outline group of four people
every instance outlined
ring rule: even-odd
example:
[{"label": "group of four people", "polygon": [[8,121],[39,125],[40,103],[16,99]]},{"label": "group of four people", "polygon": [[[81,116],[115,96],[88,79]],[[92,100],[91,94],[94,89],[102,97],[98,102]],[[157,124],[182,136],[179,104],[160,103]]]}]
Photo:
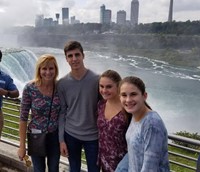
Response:
[{"label": "group of four people", "polygon": [[[57,81],[58,73],[58,66],[55,57],[48,54],[42,55],[38,60],[36,67],[35,79],[25,86],[22,94],[20,122],[20,146],[18,152],[18,157],[22,160],[26,153],[26,132],[48,132],[47,157],[35,156],[31,156],[34,168],[34,172],[45,172],[47,158],[48,172],[58,172],[60,155],[68,158],[70,167],[70,172],[81,172],[81,163],[82,147],[84,150],[87,164],[88,172],[126,172],[168,172],[169,168],[167,144],[167,131],[161,118],[155,111],[151,110],[150,106],[146,103],[147,95],[143,81],[139,78],[131,76],[121,79],[121,77],[115,70],[108,70],[99,76],[94,72],[84,66],[84,52],[81,44],[76,41],[69,41],[64,48],[65,58],[70,66],[71,70],[68,74]],[[27,128],[27,122],[31,110],[31,120]],[[51,105],[51,113],[48,112]]]}]

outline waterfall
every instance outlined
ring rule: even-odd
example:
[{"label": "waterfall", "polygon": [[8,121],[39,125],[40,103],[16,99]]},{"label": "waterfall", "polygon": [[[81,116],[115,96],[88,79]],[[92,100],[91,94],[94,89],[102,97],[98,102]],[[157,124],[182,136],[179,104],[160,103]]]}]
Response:
[{"label": "waterfall", "polygon": [[37,59],[37,58],[34,53],[29,50],[23,49],[17,49],[11,48],[9,49],[3,49],[2,52],[3,54],[2,61],[0,64],[2,72],[3,71],[8,74],[13,78],[14,82],[17,86],[21,94],[22,91],[25,84],[30,80],[32,80],[35,72],[35,66]]}]

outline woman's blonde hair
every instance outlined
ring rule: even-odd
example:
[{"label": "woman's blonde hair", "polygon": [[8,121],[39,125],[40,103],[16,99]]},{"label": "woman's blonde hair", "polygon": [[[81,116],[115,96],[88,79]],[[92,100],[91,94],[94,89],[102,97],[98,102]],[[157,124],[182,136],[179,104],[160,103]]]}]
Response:
[{"label": "woman's blonde hair", "polygon": [[42,66],[44,66],[50,62],[50,61],[54,63],[55,67],[55,76],[54,81],[55,83],[58,77],[59,72],[58,69],[58,65],[56,59],[53,55],[49,54],[45,54],[41,56],[38,59],[37,64],[36,62],[36,67],[34,81],[36,84],[36,85],[40,86],[42,81],[42,79],[40,75],[40,70]]}]

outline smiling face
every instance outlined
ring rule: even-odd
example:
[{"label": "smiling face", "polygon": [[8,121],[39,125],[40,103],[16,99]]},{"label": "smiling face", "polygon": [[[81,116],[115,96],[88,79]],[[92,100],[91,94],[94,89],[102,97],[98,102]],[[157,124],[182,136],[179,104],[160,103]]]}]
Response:
[{"label": "smiling face", "polygon": [[76,70],[81,69],[84,67],[83,61],[84,57],[84,53],[83,55],[82,53],[77,47],[76,49],[68,51],[67,51],[66,55],[66,59],[72,70]]},{"label": "smiling face", "polygon": [[56,75],[56,69],[53,61],[48,61],[50,62],[47,62],[43,65],[40,67],[40,75],[43,81],[53,81],[55,79]]},{"label": "smiling face", "polygon": [[133,84],[126,82],[125,82],[121,85],[120,90],[120,100],[123,107],[127,112],[133,114],[135,116],[139,116],[143,114],[141,113],[146,107],[145,102],[147,97],[147,93],[142,94],[141,90]]},{"label": "smiling face", "polygon": [[117,96],[118,96],[118,90],[117,83],[114,82],[114,81],[107,77],[101,77],[99,81],[99,91],[103,98],[104,99],[106,100],[114,98]]}]

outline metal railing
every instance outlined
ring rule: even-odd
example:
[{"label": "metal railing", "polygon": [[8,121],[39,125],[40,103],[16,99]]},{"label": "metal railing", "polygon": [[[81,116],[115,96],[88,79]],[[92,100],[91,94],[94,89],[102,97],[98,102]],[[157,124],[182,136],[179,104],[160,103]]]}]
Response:
[{"label": "metal railing", "polygon": [[[194,172],[192,171],[200,172],[200,168],[199,170],[200,164],[200,159],[199,161],[200,155],[200,149],[199,151],[200,145],[200,141],[184,137],[170,134],[169,136],[168,134],[169,141],[168,145],[169,147],[169,151],[168,149],[170,159],[170,163],[171,167],[174,167],[178,172],[181,166],[182,168],[180,169],[184,169],[187,172]],[[181,172],[183,172],[182,170]]]},{"label": "metal railing", "polygon": [[[168,142],[169,149],[170,169],[174,172],[200,172],[200,141],[176,135],[171,134],[168,136],[169,140],[169,144]],[[18,99],[10,99],[4,98],[3,103],[4,122],[4,126],[2,134],[3,138],[7,138],[6,139],[2,139],[1,141],[7,144],[17,147],[19,147],[19,129],[18,131],[19,126],[20,104],[20,100]],[[61,164],[68,166],[67,165],[69,164],[61,159]]]}]

